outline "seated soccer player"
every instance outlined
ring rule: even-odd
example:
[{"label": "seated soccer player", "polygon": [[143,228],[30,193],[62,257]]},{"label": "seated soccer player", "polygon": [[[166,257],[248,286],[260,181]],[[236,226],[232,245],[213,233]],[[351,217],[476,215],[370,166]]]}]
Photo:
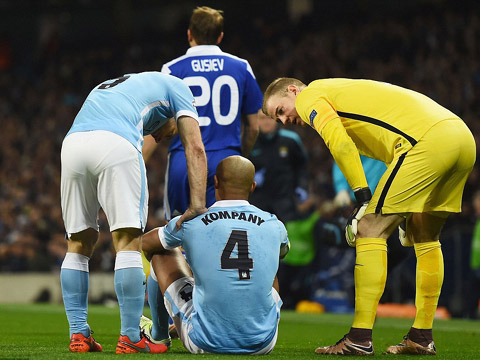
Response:
[{"label": "seated soccer player", "polygon": [[[265,354],[272,352],[276,342],[282,302],[277,291],[273,286],[280,259],[288,253],[289,243],[285,226],[273,215],[249,204],[248,199],[255,187],[254,177],[255,169],[249,160],[240,156],[230,156],[220,162],[216,170],[215,181],[216,201],[206,213],[182,224],[180,230],[176,230],[177,218],[172,219],[166,226],[154,229],[144,236],[142,248],[148,258],[152,258],[152,266],[147,286],[153,321],[142,319],[142,327],[145,334],[153,342],[169,344],[168,319],[162,316],[161,306],[165,306],[174,323],[180,339],[187,350],[196,353]],[[179,249],[180,245],[185,252],[185,258]]]}]

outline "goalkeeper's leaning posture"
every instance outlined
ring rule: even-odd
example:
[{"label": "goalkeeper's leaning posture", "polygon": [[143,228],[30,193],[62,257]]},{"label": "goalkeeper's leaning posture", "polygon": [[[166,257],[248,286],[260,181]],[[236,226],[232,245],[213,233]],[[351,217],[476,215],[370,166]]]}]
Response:
[{"label": "goalkeeper's leaning posture", "polygon": [[[432,326],[444,275],[443,257],[439,240],[441,229],[450,213],[460,212],[463,188],[475,162],[476,150],[473,135],[460,118],[428,97],[417,92],[386,83],[368,80],[336,79],[316,80],[307,85],[294,78],[278,78],[269,85],[264,95],[263,112],[284,124],[309,125],[319,133],[354,191],[358,205],[347,223],[346,236],[349,245],[356,247],[355,284],[355,314],[351,329],[336,345],[316,348],[316,354],[359,355],[373,355],[372,332],[377,306],[384,289],[387,272],[387,239],[397,227],[401,227],[400,240],[404,246],[413,246],[417,259],[416,282],[416,315],[413,325],[401,343],[388,347],[386,353],[435,354]],[[359,154],[385,162],[388,167],[372,195],[367,185]]]}]

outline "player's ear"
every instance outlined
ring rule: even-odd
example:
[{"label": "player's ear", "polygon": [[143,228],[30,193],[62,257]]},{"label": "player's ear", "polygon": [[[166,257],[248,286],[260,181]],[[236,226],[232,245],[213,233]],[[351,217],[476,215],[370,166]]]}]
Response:
[{"label": "player's ear", "polygon": [[215,173],[214,178],[214,188],[217,189],[218,189],[219,186],[218,181],[217,175]]},{"label": "player's ear", "polygon": [[190,29],[187,29],[187,39],[189,43],[191,43],[193,39],[193,37],[191,33]]},{"label": "player's ear", "polygon": [[254,191],[256,187],[257,184],[254,180],[251,186],[250,193],[251,195]]},{"label": "player's ear", "polygon": [[219,45],[223,39],[224,36],[224,32],[221,32],[221,33],[217,39],[216,45]]},{"label": "player's ear", "polygon": [[299,90],[297,86],[290,84],[292,85],[288,85],[287,90],[289,92],[291,92],[295,94],[296,96],[298,92],[298,90]]}]

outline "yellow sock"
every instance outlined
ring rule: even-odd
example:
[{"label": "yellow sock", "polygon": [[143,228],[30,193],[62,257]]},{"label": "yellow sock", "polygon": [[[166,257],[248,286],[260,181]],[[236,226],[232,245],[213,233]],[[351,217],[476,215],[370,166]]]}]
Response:
[{"label": "yellow sock", "polygon": [[356,261],[354,274],[355,280],[355,313],[352,327],[359,328],[372,329],[375,319],[378,303],[383,293],[385,285],[387,273],[387,247],[386,240],[381,238],[360,238],[356,240]]},{"label": "yellow sock", "polygon": [[430,241],[432,242],[415,243],[414,246],[417,259],[416,276],[416,297],[415,301],[416,307],[416,315],[413,327],[419,329],[432,329],[434,318],[440,294],[444,276],[444,270],[443,255],[441,249],[441,245],[439,241]]}]

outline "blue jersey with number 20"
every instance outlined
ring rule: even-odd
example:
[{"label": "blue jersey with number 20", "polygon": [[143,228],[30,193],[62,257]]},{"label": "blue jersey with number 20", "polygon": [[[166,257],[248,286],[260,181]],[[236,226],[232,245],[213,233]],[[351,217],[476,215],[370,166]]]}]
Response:
[{"label": "blue jersey with number 20", "polygon": [[178,217],[169,222],[160,236],[162,244],[166,249],[182,246],[193,273],[195,281],[193,296],[194,309],[191,321],[193,326],[189,334],[192,341],[198,346],[208,352],[235,353],[249,353],[257,351],[268,345],[274,336],[280,312],[272,296],[272,286],[278,268],[280,247],[289,244],[285,227],[274,215],[261,210],[245,201],[235,200],[217,201],[206,213],[184,223],[178,232],[175,227]]},{"label": "blue jersey with number 20", "polygon": [[[249,63],[245,60],[222,51],[217,45],[200,45],[189,48],[186,54],[167,63],[162,68],[162,72],[181,78],[190,88],[195,98],[197,108],[199,115],[199,122],[206,151],[219,150],[230,148],[241,150],[241,114],[255,114],[262,106],[263,96]],[[169,152],[183,147],[178,136],[171,140]]]}]

